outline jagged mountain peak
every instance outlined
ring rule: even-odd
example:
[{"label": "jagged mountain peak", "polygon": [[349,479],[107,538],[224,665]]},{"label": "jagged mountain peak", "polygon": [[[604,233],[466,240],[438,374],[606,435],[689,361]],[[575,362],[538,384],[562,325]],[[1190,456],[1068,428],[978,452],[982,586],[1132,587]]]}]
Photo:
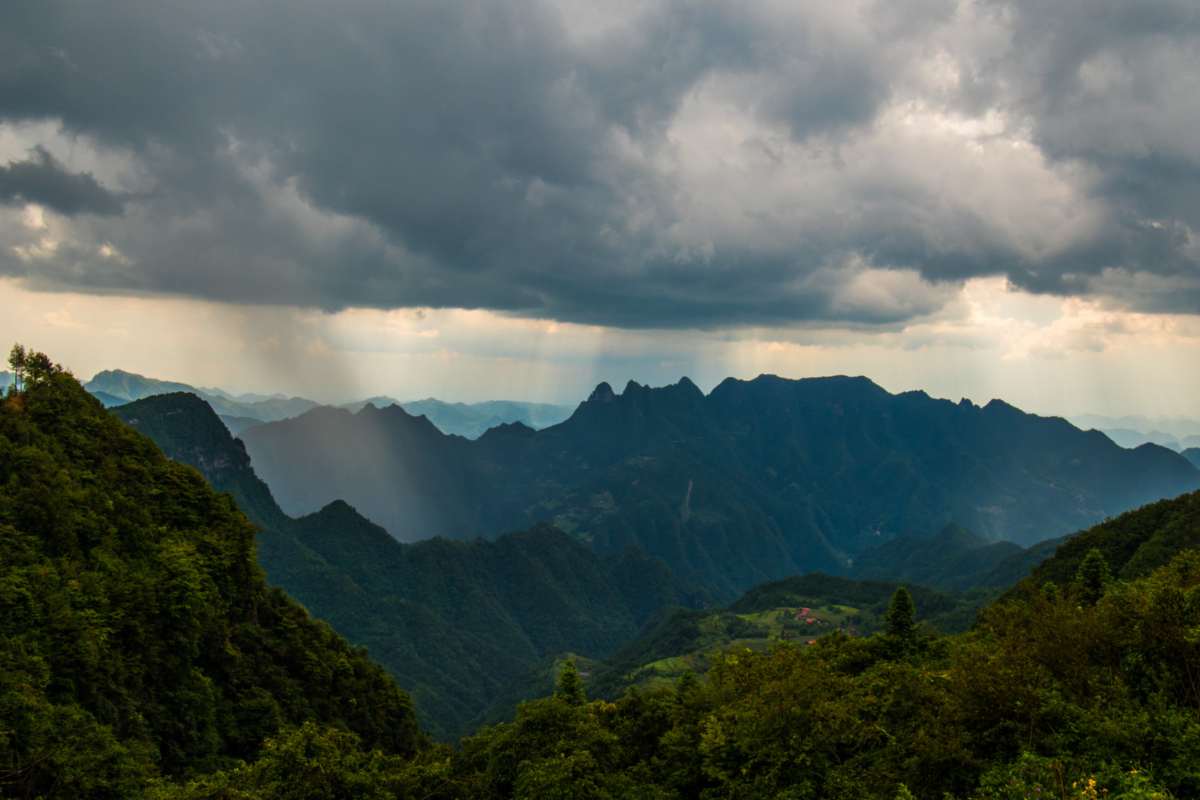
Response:
[{"label": "jagged mountain peak", "polygon": [[[1079,529],[1110,513],[1200,485],[1200,474],[1180,456],[1160,449],[1128,451],[1059,419],[1033,416],[996,400],[983,409],[915,392],[895,396],[861,375],[791,380],[765,374],[750,381],[727,379],[705,397],[690,380],[655,388],[631,381],[620,396],[603,382],[566,422],[548,429],[499,428],[475,442],[382,437],[377,426],[322,428],[287,422],[273,438],[266,426],[247,430],[247,447],[286,511],[307,514],[334,497],[343,497],[404,541],[438,535],[462,538],[485,536],[547,520],[560,523],[572,535],[614,551],[630,543],[649,548],[686,574],[692,570],[730,592],[794,569],[830,569],[887,539],[920,531],[929,536],[953,519],[991,541],[1002,539],[1028,544]],[[755,548],[728,545],[755,540]],[[697,538],[713,551],[699,552]]]},{"label": "jagged mountain peak", "polygon": [[589,396],[586,402],[590,403],[595,402],[609,402],[615,399],[615,394],[610,384],[605,381],[601,381],[595,388]]}]

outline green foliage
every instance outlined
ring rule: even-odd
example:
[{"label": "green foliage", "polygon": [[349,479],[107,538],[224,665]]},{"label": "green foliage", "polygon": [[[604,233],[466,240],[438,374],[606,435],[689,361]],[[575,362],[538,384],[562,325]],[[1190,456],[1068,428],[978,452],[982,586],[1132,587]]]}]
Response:
[{"label": "green foliage", "polygon": [[1047,603],[1052,604],[1057,603],[1060,597],[1058,585],[1052,581],[1047,581],[1042,584],[1041,591],[1043,598]]},{"label": "green foliage", "polygon": [[555,696],[560,698],[573,705],[580,705],[586,702],[586,696],[582,680],[573,658],[569,658],[564,661],[559,673],[555,690]]},{"label": "green foliage", "polygon": [[1061,758],[1051,758],[1025,752],[1014,762],[993,767],[983,775],[979,789],[971,795],[971,800],[1024,800],[1028,798],[1039,798],[1069,800],[1170,800],[1172,795],[1143,770],[1136,767],[1119,767],[1106,764],[1095,770],[1083,768]]},{"label": "green foliage", "polygon": [[362,651],[353,649],[279,591],[268,588],[255,561],[254,530],[227,497],[215,494],[196,471],[167,460],[151,442],[112,417],[67,374],[42,354],[17,351],[14,360],[24,382],[0,404],[0,792],[21,797],[137,797],[150,777],[197,775],[256,755],[264,739],[285,725],[315,720],[353,732],[366,746],[394,753],[412,753],[421,743],[410,701]]},{"label": "green foliage", "polygon": [[160,782],[149,791],[147,800],[387,800],[410,795],[423,778],[420,771],[410,769],[410,763],[402,757],[385,754],[379,750],[363,750],[360,738],[348,731],[307,722],[297,728],[286,730],[267,741],[255,762],[176,784]]},{"label": "green foliage", "polygon": [[1000,603],[986,610],[976,631],[936,640],[898,660],[890,657],[892,636],[820,638],[816,647],[781,644],[768,653],[728,650],[702,681],[690,678],[674,687],[630,692],[615,702],[597,701],[576,705],[559,696],[523,705],[515,721],[479,732],[452,757],[440,797],[495,798],[521,796],[757,798],[957,798],[961,800],[1148,798],[1192,797],[1200,793],[1200,698],[1193,674],[1200,647],[1200,553],[1188,550],[1144,580],[1113,584],[1094,606],[1081,607],[1071,599],[1042,595]]},{"label": "green foliage", "polygon": [[1080,565],[1075,577],[1075,586],[1080,602],[1088,606],[1095,605],[1103,595],[1112,578],[1108,563],[1103,554],[1098,548],[1091,548]]},{"label": "green foliage", "polygon": [[885,616],[885,634],[899,643],[906,645],[914,641],[916,634],[916,616],[915,605],[911,594],[906,587],[900,586],[894,593]]}]

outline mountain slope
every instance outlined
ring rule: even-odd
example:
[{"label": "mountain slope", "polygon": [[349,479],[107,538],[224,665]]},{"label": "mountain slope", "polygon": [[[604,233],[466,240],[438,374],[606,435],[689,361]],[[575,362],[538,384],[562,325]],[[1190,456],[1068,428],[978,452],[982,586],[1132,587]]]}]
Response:
[{"label": "mountain slope", "polygon": [[1035,588],[1050,580],[1063,587],[1071,582],[1088,552],[1096,548],[1104,555],[1114,576],[1127,579],[1142,577],[1168,562],[1177,554],[1190,548],[1200,548],[1200,491],[1172,499],[1156,502],[1113,518],[1064,540],[1053,555],[1036,567],[1020,589]]},{"label": "mountain slope", "polygon": [[[569,650],[599,657],[607,655],[634,635],[649,615],[665,605],[702,603],[704,595],[682,590],[664,565],[634,549],[603,557],[559,531],[544,525],[489,541],[431,540],[405,547],[340,500],[297,520],[284,515],[252,467],[241,442],[232,438],[209,406],[192,394],[154,396],[116,409],[112,412],[159,442],[168,455],[199,468],[216,489],[228,492],[261,528],[258,557],[272,583],[281,586],[354,642],[363,645],[413,693],[419,710],[437,734],[452,735],[468,730],[493,700],[549,655]],[[347,415],[343,410],[321,409],[311,413]],[[405,413],[398,409],[369,412],[381,415]]]},{"label": "mountain slope", "polygon": [[858,579],[885,580],[918,584],[938,588],[963,590],[976,587],[1010,586],[996,570],[999,565],[1024,553],[1025,549],[1011,542],[991,542],[956,525],[948,525],[935,536],[901,536],[865,551],[856,559],[849,573]]},{"label": "mountain slope", "polygon": [[1190,447],[1180,454],[1198,468],[1200,468],[1200,447]]},{"label": "mountain slope", "polygon": [[439,535],[464,539],[549,521],[605,554],[633,545],[665,560],[682,579],[710,586],[727,599],[760,582],[812,570],[843,571],[860,552],[898,535],[940,529],[953,521],[988,538],[1030,544],[1079,529],[1142,503],[1200,487],[1200,472],[1179,455],[1153,445],[1125,451],[1098,432],[1082,432],[1062,419],[1031,416],[996,400],[982,407],[933,399],[918,391],[894,396],[864,378],[783,379],[764,375],[752,381],[726,380],[706,397],[690,380],[654,390],[631,382],[620,395],[602,383],[566,422],[539,431],[517,424],[491,430],[474,442],[441,434],[428,422],[396,408],[350,412],[322,410],[248,430],[244,440],[255,464],[288,513],[307,513],[341,497],[404,541]]},{"label": "mountain slope", "polygon": [[0,720],[0,761],[5,795],[52,798],[137,796],[154,775],[183,776],[233,765],[235,759],[255,757],[264,739],[283,727],[310,720],[354,731],[366,746],[410,754],[422,743],[410,700],[377,666],[276,589],[268,588],[254,557],[254,529],[228,498],[215,493],[195,470],[168,460],[151,441],[111,416],[68,375],[35,353],[26,368],[26,389],[0,401]]}]

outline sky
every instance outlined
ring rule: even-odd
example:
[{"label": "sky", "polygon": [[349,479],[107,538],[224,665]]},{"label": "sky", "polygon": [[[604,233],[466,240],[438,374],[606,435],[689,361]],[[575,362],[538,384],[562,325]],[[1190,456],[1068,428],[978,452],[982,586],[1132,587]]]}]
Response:
[{"label": "sky", "polygon": [[549,0],[287,0],[89,4],[59,0],[8,0],[0,36],[0,339],[41,348],[83,377],[115,367],[190,383],[338,400],[370,394],[472,400],[503,397],[575,403],[598,381],[665,384],[687,374],[706,390],[727,376],[865,374],[892,391],[920,388],[951,399],[1000,397],[1035,412],[1200,416],[1200,75],[1200,6],[1192,0],[925,0],[899,1]]}]

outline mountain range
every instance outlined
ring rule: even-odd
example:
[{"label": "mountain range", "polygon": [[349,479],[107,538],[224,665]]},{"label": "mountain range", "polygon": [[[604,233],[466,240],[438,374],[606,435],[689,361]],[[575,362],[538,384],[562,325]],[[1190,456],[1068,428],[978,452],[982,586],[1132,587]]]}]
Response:
[{"label": "mountain range", "polygon": [[1177,436],[1154,429],[1147,431],[1119,428],[1106,428],[1100,430],[1117,444],[1126,448],[1135,448],[1147,443],[1155,444],[1178,451],[1200,445],[1200,435],[1193,434]]},{"label": "mountain range", "polygon": [[1068,417],[1071,422],[1085,429],[1094,428],[1102,432],[1122,447],[1134,448],[1146,443],[1153,443],[1178,451],[1193,447],[1200,447],[1200,420],[1180,417],[1148,417],[1137,415],[1113,417],[1089,414]]},{"label": "mountain range", "polygon": [[1083,429],[1094,428],[1102,430],[1115,429],[1123,429],[1143,432],[1158,431],[1164,435],[1182,439],[1186,437],[1200,435],[1200,419],[1181,417],[1164,417],[1160,416],[1150,417],[1142,415],[1107,416],[1092,414],[1069,415],[1069,420]]},{"label": "mountain range", "polygon": [[282,512],[255,471],[240,440],[234,439],[205,401],[189,392],[154,396],[112,409],[112,413],[157,443],[169,457],[198,469],[218,491],[228,492],[259,529],[258,555],[267,577],[356,644],[363,645],[412,693],[424,726],[437,735],[451,738],[472,729],[496,698],[547,659],[566,650],[603,658],[634,636],[650,615],[666,605],[703,605],[706,594],[681,587],[663,563],[632,547],[621,553],[602,555],[547,525],[485,541],[428,540],[404,546],[339,499],[310,515],[293,519]]},{"label": "mountain range", "polygon": [[563,423],[538,431],[518,423],[492,429],[475,441],[443,434],[433,424],[398,407],[346,409],[316,408],[293,419],[256,426],[242,434],[248,454],[286,513],[308,514],[334,499],[343,499],[403,541],[436,536],[469,539],[549,521],[600,553],[619,553],[631,545],[666,562],[684,583],[705,586],[727,601],[757,583],[815,570],[847,572],[860,554],[897,536],[939,530],[954,522],[992,542],[1007,540],[1024,546],[1068,534],[1143,503],[1200,487],[1200,471],[1181,455],[1152,444],[1125,450],[1097,431],[1082,431],[1064,420],[1027,414],[997,399],[983,406],[933,399],[921,391],[892,395],[865,378],[837,377],[797,380],[764,376],[748,381],[727,379],[706,396],[688,379],[658,389],[630,382],[619,395],[604,383]]}]

